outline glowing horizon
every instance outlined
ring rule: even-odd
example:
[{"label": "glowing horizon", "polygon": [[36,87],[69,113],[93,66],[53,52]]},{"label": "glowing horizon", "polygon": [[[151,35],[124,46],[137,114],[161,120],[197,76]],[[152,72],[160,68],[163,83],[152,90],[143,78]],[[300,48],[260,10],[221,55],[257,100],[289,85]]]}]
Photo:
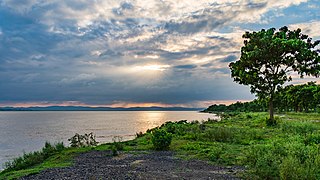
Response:
[{"label": "glowing horizon", "polygon": [[124,102],[118,102],[111,104],[102,104],[98,105],[88,104],[83,103],[74,101],[64,102],[59,103],[45,102],[34,102],[16,103],[12,103],[0,104],[0,107],[20,107],[24,108],[33,107],[39,107],[60,106],[73,106],[96,107],[103,107],[122,108],[143,107],[173,107],[194,108],[205,108],[213,104],[224,104],[229,105],[236,102],[240,101],[241,102],[247,102],[251,100],[213,100],[211,101],[203,101],[195,102],[192,104],[174,104],[154,103],[144,103]]}]

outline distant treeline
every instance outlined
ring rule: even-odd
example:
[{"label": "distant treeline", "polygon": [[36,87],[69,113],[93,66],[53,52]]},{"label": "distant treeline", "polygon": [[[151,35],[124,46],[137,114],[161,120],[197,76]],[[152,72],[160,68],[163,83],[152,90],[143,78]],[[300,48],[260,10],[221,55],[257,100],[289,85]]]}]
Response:
[{"label": "distant treeline", "polygon": [[[279,112],[288,112],[292,111],[299,112],[305,112],[316,111],[320,112],[320,85],[318,85],[314,82],[308,82],[307,84],[297,85],[289,85],[283,88],[279,89],[274,98],[274,102],[275,110]],[[202,112],[229,112],[233,111],[244,112],[263,112],[268,110],[268,103],[267,99],[258,98],[250,102],[237,102],[230,105],[219,104],[219,105],[215,104],[210,106]]]}]

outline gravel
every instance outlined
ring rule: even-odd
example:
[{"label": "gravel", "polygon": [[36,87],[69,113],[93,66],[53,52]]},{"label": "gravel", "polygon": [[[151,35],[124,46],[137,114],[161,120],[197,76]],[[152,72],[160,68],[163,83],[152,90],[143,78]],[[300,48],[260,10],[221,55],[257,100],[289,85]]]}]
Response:
[{"label": "gravel", "polygon": [[70,167],[49,169],[42,171],[38,174],[31,175],[20,178],[22,180],[69,180],[73,179],[82,180],[82,179],[89,180],[120,179],[198,179],[240,179],[234,175],[244,169],[240,167],[230,167],[216,166],[206,163],[208,162],[197,160],[185,160],[175,157],[173,152],[169,151],[140,151],[127,153],[123,152],[118,156],[114,157],[112,156],[110,151],[91,151],[80,155],[75,158],[74,165]]}]

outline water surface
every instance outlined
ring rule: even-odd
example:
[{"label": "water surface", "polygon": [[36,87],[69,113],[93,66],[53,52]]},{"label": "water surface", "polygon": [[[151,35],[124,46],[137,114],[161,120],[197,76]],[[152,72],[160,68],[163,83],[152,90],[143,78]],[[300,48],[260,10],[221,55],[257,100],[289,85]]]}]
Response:
[{"label": "water surface", "polygon": [[23,153],[41,149],[44,145],[45,141],[53,142],[63,142],[68,145],[67,139],[71,137],[76,133],[83,134],[93,132],[96,136],[97,142],[111,142],[114,136],[121,136],[125,140],[133,139],[136,132],[145,132],[146,130],[160,125],[167,121],[173,121],[186,120],[190,121],[195,120],[204,120],[216,118],[216,116],[212,114],[201,113],[190,111],[45,111],[26,111],[16,112],[0,112],[0,170],[3,163]]}]

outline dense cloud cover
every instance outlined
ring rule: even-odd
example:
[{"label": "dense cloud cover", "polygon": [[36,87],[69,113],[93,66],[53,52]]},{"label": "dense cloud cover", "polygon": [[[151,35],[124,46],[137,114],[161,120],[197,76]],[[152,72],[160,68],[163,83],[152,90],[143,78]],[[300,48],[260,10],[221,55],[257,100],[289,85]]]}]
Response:
[{"label": "dense cloud cover", "polygon": [[22,3],[16,0],[1,0],[0,5],[0,105],[91,105],[116,106],[144,106],[149,105],[203,107],[216,101],[249,100],[253,98],[248,88],[234,83],[230,77],[229,63],[239,58],[242,41],[241,37],[244,31],[274,27],[278,28],[284,25],[294,28],[301,27],[303,31],[316,39],[320,39],[320,5],[318,0],[245,0],[241,1],[231,0],[205,0],[201,1],[185,0],[130,0],[126,1],[112,0],[97,0],[93,1],[79,0],[54,0],[50,1],[38,0],[27,0]]}]

